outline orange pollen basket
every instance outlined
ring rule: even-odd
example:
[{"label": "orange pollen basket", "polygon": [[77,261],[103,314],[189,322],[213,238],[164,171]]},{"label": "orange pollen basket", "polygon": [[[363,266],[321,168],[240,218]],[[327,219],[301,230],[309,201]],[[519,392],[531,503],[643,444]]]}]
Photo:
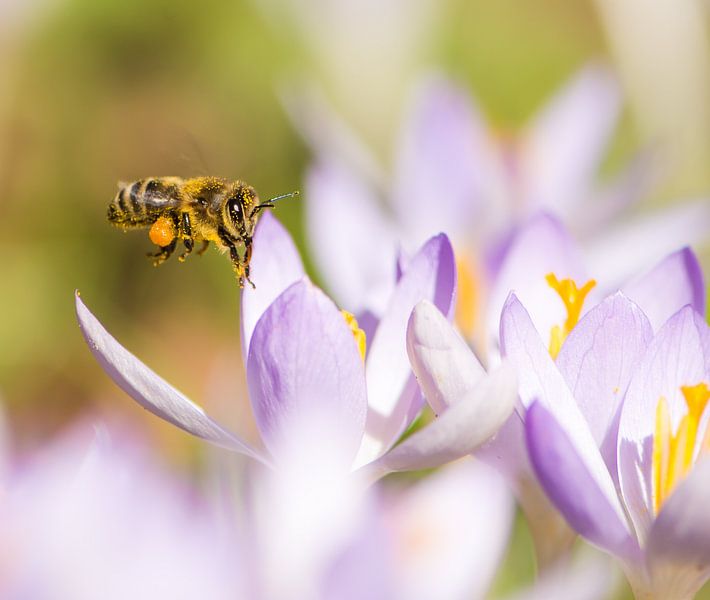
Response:
[{"label": "orange pollen basket", "polygon": [[163,247],[169,245],[175,238],[177,234],[173,221],[166,217],[160,217],[152,225],[149,232],[149,237],[152,243],[158,246]]}]

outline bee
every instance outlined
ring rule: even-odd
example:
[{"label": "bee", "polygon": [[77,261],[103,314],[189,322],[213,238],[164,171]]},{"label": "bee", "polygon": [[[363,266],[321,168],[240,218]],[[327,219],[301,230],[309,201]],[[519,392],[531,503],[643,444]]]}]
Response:
[{"label": "bee", "polygon": [[195,253],[201,256],[212,242],[223,252],[228,250],[241,289],[246,281],[253,287],[250,277],[249,265],[252,253],[252,241],[255,227],[261,211],[274,206],[274,202],[282,198],[296,196],[298,191],[282,195],[261,203],[253,187],[242,181],[231,181],[216,177],[200,177],[185,179],[178,177],[152,177],[125,184],[119,184],[120,189],[108,207],[108,221],[123,230],[149,227],[149,239],[159,248],[157,252],[148,254],[156,267],[166,261],[176,249],[178,242],[182,242],[184,250],[177,259],[182,262],[192,253],[197,241],[202,245]]}]

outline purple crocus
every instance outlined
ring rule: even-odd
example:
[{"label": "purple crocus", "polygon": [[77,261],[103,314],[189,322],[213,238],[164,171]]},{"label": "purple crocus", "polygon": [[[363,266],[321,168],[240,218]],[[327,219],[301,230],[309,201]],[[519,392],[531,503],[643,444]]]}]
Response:
[{"label": "purple crocus", "polygon": [[[647,193],[655,176],[643,157],[609,183],[597,183],[599,165],[617,121],[621,102],[616,80],[601,66],[589,66],[578,73],[510,142],[492,133],[472,99],[459,87],[440,75],[427,78],[416,89],[395,147],[392,173],[377,167],[377,160],[360,158],[364,152],[344,123],[328,123],[329,110],[309,110],[310,101],[291,103],[295,119],[314,149],[315,162],[306,179],[307,230],[315,261],[337,301],[357,302],[356,309],[379,313],[390,292],[395,263],[435,232],[446,231],[456,248],[459,288],[456,320],[466,337],[482,344],[481,328],[489,305],[487,299],[512,235],[531,216],[543,210],[561,220],[581,239],[586,259],[595,272],[602,272],[613,286],[680,246],[702,240],[710,224],[710,209],[707,201],[692,201],[639,217],[630,211]],[[360,258],[348,270],[342,268],[343,260],[356,255]],[[333,130],[332,136],[309,136],[309,132]],[[334,222],[343,224],[336,229],[329,225]]]},{"label": "purple crocus", "polygon": [[234,541],[224,530],[210,501],[168,471],[135,436],[108,434],[109,429],[82,423],[22,459],[9,451],[2,458],[7,468],[0,474],[0,537],[3,541],[0,556],[0,596],[8,600],[66,598],[80,600],[133,598],[143,600],[162,598],[198,599],[203,598],[226,599],[244,596],[244,574]]},{"label": "purple crocus", "polygon": [[[599,284],[589,278],[581,253],[571,237],[557,220],[547,215],[538,215],[522,228],[512,242],[506,259],[501,267],[499,280],[491,295],[491,313],[488,318],[490,355],[495,356],[499,353],[498,326],[500,320],[494,313],[496,304],[502,296],[498,313],[513,302],[505,298],[513,289],[515,301],[524,306],[536,340],[541,340],[548,361],[554,366],[552,354],[563,362],[568,355],[563,350],[568,336],[572,334],[585,315],[604,297],[598,291],[611,288],[600,273]],[[414,309],[408,334],[410,359],[427,399],[435,412],[456,402],[470,392],[484,371],[478,359],[444,317],[436,308],[424,302]],[[524,419],[525,405],[521,405],[499,432],[478,454],[505,474],[513,487],[530,523],[540,566],[551,564],[568,551],[574,535],[540,488],[529,463],[525,446]],[[652,269],[627,283],[623,288],[626,295],[643,308],[655,330],[683,305],[691,304],[699,311],[704,310],[704,289],[699,267],[692,250],[685,248],[668,256]],[[510,329],[502,329],[500,344],[506,343],[503,333],[510,335]],[[593,403],[593,398],[580,397],[580,402]],[[661,294],[658,290],[658,282],[664,282]],[[519,370],[521,365],[516,362],[512,364]],[[612,414],[618,403],[610,409]]]},{"label": "purple crocus", "polygon": [[[684,262],[672,257],[661,263],[648,277],[661,279],[678,290],[652,287],[643,281],[632,286],[639,303],[619,291],[593,306],[565,338],[555,361],[521,301],[512,293],[501,316],[501,341],[504,355],[517,369],[520,379],[520,397],[525,408],[525,436],[530,462],[542,488],[573,529],[598,546],[619,558],[638,598],[690,598],[710,575],[710,522],[701,508],[709,500],[708,465],[703,459],[710,375],[710,330],[698,311],[704,311],[703,280],[691,253]],[[679,309],[658,329],[644,312],[643,290],[655,292],[649,304],[654,310],[669,311],[682,298],[691,298],[691,303]]]},{"label": "purple crocus", "polygon": [[[501,312],[512,289],[527,309],[538,331],[548,345],[552,345],[554,335],[557,339],[551,353],[556,355],[564,338],[584,314],[608,294],[620,289],[633,300],[640,304],[656,329],[684,304],[691,304],[701,311],[704,295],[699,263],[689,247],[677,249],[664,256],[656,264],[646,263],[626,280],[618,281],[602,265],[590,261],[583,249],[560,220],[547,213],[539,213],[528,220],[517,232],[510,242],[495,283],[491,290],[486,320],[488,354],[493,360],[499,354],[499,328]],[[652,244],[654,240],[646,240],[646,244]],[[627,253],[634,253],[630,246]]]},{"label": "purple crocus", "polygon": [[[423,403],[407,358],[405,336],[407,320],[414,304],[426,298],[447,315],[452,309],[456,280],[452,248],[444,234],[430,239],[411,259],[395,286],[382,318],[368,329],[372,340],[366,347],[365,334],[350,313],[344,315],[328,297],[303,276],[301,261],[288,234],[272,215],[263,216],[255,233],[251,275],[257,289],[243,291],[242,307],[243,342],[250,400],[264,448],[255,448],[217,422],[121,346],[92,315],[77,295],[76,305],[80,325],[93,354],[116,383],[146,409],[198,437],[278,468],[287,457],[296,454],[303,438],[321,440],[322,452],[346,471],[363,467],[371,479],[392,471],[433,467],[467,454],[488,438],[512,410],[516,384],[505,366],[484,377],[474,394],[398,445],[397,440],[418,413]],[[496,420],[486,416],[485,404],[493,397],[502,405]]]}]

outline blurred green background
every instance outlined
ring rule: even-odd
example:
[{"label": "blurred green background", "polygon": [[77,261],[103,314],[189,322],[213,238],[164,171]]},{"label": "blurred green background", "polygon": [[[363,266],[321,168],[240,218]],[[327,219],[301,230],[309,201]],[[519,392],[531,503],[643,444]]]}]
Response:
[{"label": "blurred green background", "polygon": [[[469,87],[494,125],[502,131],[514,131],[575,70],[594,58],[618,65],[631,100],[610,153],[607,167],[619,165],[668,124],[654,121],[654,107],[644,108],[643,86],[633,76],[647,68],[625,51],[618,37],[618,16],[610,15],[607,3],[576,0],[456,0],[428,5],[405,40],[395,19],[387,35],[371,38],[366,27],[359,32],[364,55],[345,68],[338,57],[352,58],[353,48],[329,53],[329,25],[318,21],[323,2],[237,2],[169,0],[36,0],[0,4],[0,274],[0,391],[18,447],[33,447],[81,412],[117,417],[156,435],[174,461],[191,463],[195,447],[188,437],[139,410],[102,372],[85,347],[74,317],[73,296],[75,288],[112,334],[165,378],[240,432],[250,431],[239,353],[238,293],[229,262],[213,251],[182,264],[172,260],[156,270],[144,256],[151,248],[145,232],[124,234],[106,223],[106,208],[118,184],[151,175],[213,174],[250,181],[264,198],[299,188],[310,156],[284,112],[278,91],[299,79],[317,80],[352,125],[386,162],[409,85],[422,69],[441,68]],[[687,112],[682,94],[675,109],[696,135],[680,136],[674,170],[656,200],[703,192],[709,183],[706,98],[692,98],[698,114]],[[502,590],[530,577],[532,566],[524,526],[519,526]],[[299,202],[280,203],[277,213],[305,251]],[[391,62],[401,77],[383,90],[376,75],[380,60],[398,46],[405,56]],[[700,13],[701,43],[688,50],[698,56],[697,73],[704,73],[707,14]],[[705,81],[693,80],[705,94]]]}]

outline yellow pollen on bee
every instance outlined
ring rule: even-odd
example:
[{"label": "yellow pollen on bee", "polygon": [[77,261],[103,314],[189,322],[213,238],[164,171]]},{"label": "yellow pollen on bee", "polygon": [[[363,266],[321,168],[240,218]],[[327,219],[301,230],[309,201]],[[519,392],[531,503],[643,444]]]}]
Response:
[{"label": "yellow pollen on bee", "polygon": [[556,325],[551,329],[549,351],[553,359],[557,357],[564,341],[575,326],[578,323],[585,300],[588,294],[596,285],[596,281],[593,279],[588,280],[581,288],[578,288],[576,282],[571,279],[566,279],[558,280],[554,273],[550,273],[545,277],[548,284],[560,297],[565,307],[567,314],[567,318],[562,326]]},{"label": "yellow pollen on bee", "polygon": [[153,244],[163,247],[168,245],[173,241],[177,234],[175,226],[173,222],[170,218],[164,216],[157,219],[150,228],[149,237]]},{"label": "yellow pollen on bee", "polygon": [[456,263],[457,271],[457,299],[455,313],[455,320],[464,336],[468,338],[472,338],[475,332],[479,311],[481,290],[479,273],[474,262],[461,253],[457,259]]},{"label": "yellow pollen on bee", "polygon": [[[672,430],[669,407],[665,398],[661,397],[657,403],[653,443],[652,462],[652,496],[654,512],[657,515],[663,503],[691,469],[698,435],[698,426],[710,398],[710,391],[707,383],[702,382],[693,386],[680,386],[689,412],[681,419],[675,434]],[[710,430],[707,430],[699,452],[710,451]]]},{"label": "yellow pollen on bee", "polygon": [[354,338],[362,360],[365,361],[366,347],[366,334],[359,326],[355,316],[351,313],[345,310],[340,310]]}]

